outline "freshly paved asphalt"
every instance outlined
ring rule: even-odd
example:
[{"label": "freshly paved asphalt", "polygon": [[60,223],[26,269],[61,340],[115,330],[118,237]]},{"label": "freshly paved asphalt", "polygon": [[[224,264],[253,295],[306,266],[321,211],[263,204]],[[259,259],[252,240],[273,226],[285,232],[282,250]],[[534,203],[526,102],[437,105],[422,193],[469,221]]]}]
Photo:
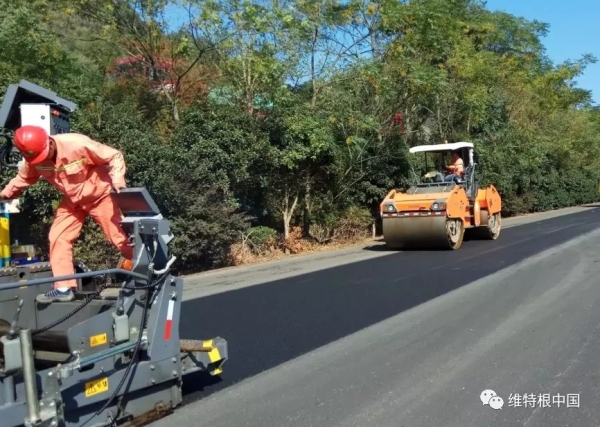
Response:
[{"label": "freshly paved asphalt", "polygon": [[[503,230],[498,241],[467,241],[459,251],[425,251],[403,252],[183,302],[180,335],[186,338],[226,337],[231,357],[225,366],[222,382],[210,384],[203,378],[185,378],[185,407],[153,426],[296,426],[471,426],[494,425],[559,426],[597,426],[600,421],[599,357],[600,294],[596,286],[600,271],[600,208]],[[509,393],[579,394],[579,408],[510,407]],[[481,404],[479,394],[489,387],[505,400],[501,411]]]}]

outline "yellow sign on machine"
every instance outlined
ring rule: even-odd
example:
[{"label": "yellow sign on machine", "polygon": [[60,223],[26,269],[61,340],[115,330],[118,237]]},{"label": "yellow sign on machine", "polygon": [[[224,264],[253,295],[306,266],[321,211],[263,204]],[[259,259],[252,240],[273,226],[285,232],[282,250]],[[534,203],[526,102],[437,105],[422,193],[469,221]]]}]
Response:
[{"label": "yellow sign on machine", "polygon": [[2,267],[10,267],[11,249],[10,242],[9,219],[7,215],[0,217],[0,256],[2,259]]},{"label": "yellow sign on machine", "polygon": [[19,199],[15,199],[1,203],[0,204],[0,253],[1,263],[0,267],[10,267],[11,263],[10,227],[10,213],[19,213]]},{"label": "yellow sign on machine", "polygon": [[108,379],[107,377],[95,380],[85,383],[85,397],[91,397],[98,394],[108,391],[109,388]]},{"label": "yellow sign on machine", "polygon": [[106,344],[107,342],[107,335],[108,334],[105,333],[96,335],[90,337],[90,347],[94,347]]}]

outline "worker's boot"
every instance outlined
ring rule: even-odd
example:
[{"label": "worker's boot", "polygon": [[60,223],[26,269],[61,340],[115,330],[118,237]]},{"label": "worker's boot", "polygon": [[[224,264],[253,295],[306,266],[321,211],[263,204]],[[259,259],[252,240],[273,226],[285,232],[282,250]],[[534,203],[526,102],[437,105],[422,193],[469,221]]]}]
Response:
[{"label": "worker's boot", "polygon": [[75,299],[75,295],[70,287],[67,291],[62,292],[57,289],[54,289],[45,294],[41,294],[37,295],[36,300],[39,303],[47,304],[55,302],[69,302]]},{"label": "worker's boot", "polygon": [[133,261],[125,258],[123,257],[121,257],[116,268],[125,270],[130,271],[133,269]]},{"label": "worker's boot", "polygon": [[[132,271],[133,269],[133,261],[125,258],[121,257],[116,268],[128,271]],[[130,277],[124,274],[115,274],[115,279],[117,282],[121,282],[129,280],[127,279]]]}]

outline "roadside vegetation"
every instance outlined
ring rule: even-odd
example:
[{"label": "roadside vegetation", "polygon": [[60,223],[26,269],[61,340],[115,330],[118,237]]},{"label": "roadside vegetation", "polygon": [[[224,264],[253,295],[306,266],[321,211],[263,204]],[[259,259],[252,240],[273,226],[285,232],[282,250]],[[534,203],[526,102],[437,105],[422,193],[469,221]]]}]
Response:
[{"label": "roadside vegetation", "polygon": [[[72,128],[123,151],[128,165],[128,185],[147,187],[173,226],[178,271],[183,274],[362,241],[378,233],[377,206],[391,188],[407,184],[415,164],[407,148],[420,144],[471,140],[480,153],[480,183],[494,183],[504,200],[504,216],[548,210],[597,201],[600,166],[600,111],[590,104],[590,93],[572,84],[594,57],[573,50],[574,62],[554,64],[546,57],[541,39],[549,29],[545,24],[486,9],[482,2],[471,0],[351,1],[285,0],[276,2],[231,0],[139,1],[103,0],[0,0],[0,97],[8,84],[25,79],[49,88],[79,104]],[[59,196],[49,185],[37,184],[22,197],[23,212],[14,222],[15,232],[47,251],[47,234]],[[113,265],[116,255],[90,220],[77,244],[76,256],[95,269]],[[4,184],[15,171],[3,171]]]}]

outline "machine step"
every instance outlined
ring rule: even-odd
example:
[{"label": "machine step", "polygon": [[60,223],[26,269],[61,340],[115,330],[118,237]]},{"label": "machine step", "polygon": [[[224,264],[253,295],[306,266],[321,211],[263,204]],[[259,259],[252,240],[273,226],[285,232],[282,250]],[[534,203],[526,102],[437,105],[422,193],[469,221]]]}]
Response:
[{"label": "machine step", "polygon": [[183,352],[210,352],[216,348],[214,344],[213,340],[200,340],[180,339],[180,350]]}]

